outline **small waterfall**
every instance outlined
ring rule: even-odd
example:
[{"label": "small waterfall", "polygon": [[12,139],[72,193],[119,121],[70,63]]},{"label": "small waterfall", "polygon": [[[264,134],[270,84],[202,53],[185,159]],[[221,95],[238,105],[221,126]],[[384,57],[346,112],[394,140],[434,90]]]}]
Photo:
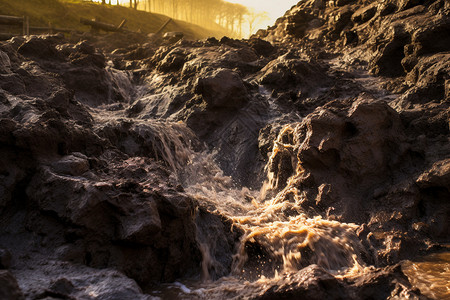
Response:
[{"label": "small waterfall", "polygon": [[[185,141],[189,139],[190,132],[182,130],[184,125],[171,123],[172,128],[166,124],[164,128],[155,128],[159,134],[156,152],[161,154],[164,160],[177,169],[185,187],[186,192],[212,210],[232,220],[233,224],[244,232],[233,259],[232,275],[248,279],[269,278],[278,274],[297,271],[311,264],[316,264],[337,275],[354,272],[361,269],[364,264],[360,254],[366,252],[356,235],[357,225],[342,223],[323,219],[319,216],[308,216],[301,208],[300,204],[304,199],[301,191],[296,187],[292,178],[287,180],[284,188],[272,197],[266,197],[267,190],[274,191],[281,186],[270,167],[274,162],[275,154],[287,148],[292,155],[294,141],[285,141],[286,135],[295,136],[293,126],[285,126],[281,131],[274,145],[266,170],[268,179],[260,192],[234,186],[233,179],[224,175],[214,160],[215,153],[194,152]],[[210,252],[210,245],[216,237],[208,237],[203,234],[199,242],[203,257],[203,278],[208,280],[212,278],[208,272],[212,269],[217,269],[218,262],[214,261],[214,257]],[[303,171],[296,160],[292,158],[291,163],[294,170],[294,177]]]}]

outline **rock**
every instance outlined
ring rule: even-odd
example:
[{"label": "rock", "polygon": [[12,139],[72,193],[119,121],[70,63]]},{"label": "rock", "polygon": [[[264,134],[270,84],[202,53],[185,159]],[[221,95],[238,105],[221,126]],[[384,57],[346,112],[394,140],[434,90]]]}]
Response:
[{"label": "rock", "polygon": [[136,243],[152,245],[153,241],[149,238],[162,231],[161,230],[161,222],[157,207],[156,202],[147,200],[139,205],[128,205],[128,206],[121,204],[121,210],[129,216],[127,217],[121,218],[121,226],[118,233],[118,239],[126,241]]},{"label": "rock", "polygon": [[74,290],[74,286],[72,283],[72,282],[65,278],[60,278],[51,284],[50,289],[53,292],[59,295],[63,295],[67,296],[71,294]]},{"label": "rock", "polygon": [[248,100],[248,96],[246,88],[242,80],[238,74],[228,69],[219,69],[199,79],[198,80],[195,87],[195,91],[197,94],[201,94],[207,105],[213,108],[238,108],[243,106]]},{"label": "rock", "polygon": [[159,62],[157,67],[161,70],[165,72],[172,72],[180,70],[183,66],[186,60],[186,55],[183,50],[184,49],[175,48],[172,50]]},{"label": "rock", "polygon": [[81,153],[73,153],[73,154],[62,157],[60,160],[52,164],[52,169],[57,173],[68,175],[76,176],[81,175],[89,170],[89,163],[87,157]]},{"label": "rock", "polygon": [[253,38],[249,40],[249,42],[250,46],[254,49],[257,54],[263,56],[268,56],[272,54],[275,50],[275,48],[270,42],[257,38]]},{"label": "rock", "polygon": [[378,4],[377,9],[380,16],[385,16],[394,13],[397,9],[397,5],[394,3],[387,1],[383,1]]},{"label": "rock", "polygon": [[330,78],[326,75],[324,70],[320,65],[313,61],[296,57],[289,53],[286,54],[268,63],[261,71],[259,77],[259,82],[266,87],[279,91],[283,91],[287,89],[292,89],[297,91],[301,98],[312,97],[317,93],[317,82],[321,82],[325,86],[331,82]]},{"label": "rock", "polygon": [[11,254],[8,250],[4,249],[0,249],[0,269],[9,269],[11,265],[11,262],[12,258]]},{"label": "rock", "polygon": [[353,2],[355,2],[355,0],[334,0],[334,4],[337,6],[343,6],[349,4]]},{"label": "rock", "polygon": [[395,265],[384,269],[382,269],[373,271],[366,275],[359,278],[354,281],[354,286],[356,290],[356,299],[364,299],[368,297],[375,299],[386,299],[389,297],[402,297],[403,294],[408,294],[416,299],[427,299],[412,289],[407,277],[402,271],[400,265]]},{"label": "rock", "polygon": [[448,45],[450,42],[450,38],[448,37],[450,33],[450,20],[447,18],[436,19],[433,23],[425,27],[419,28],[415,31],[411,38],[411,43],[413,47],[413,51],[411,54],[415,56],[421,56],[429,54],[443,52],[448,51]]},{"label": "rock", "polygon": [[345,285],[331,275],[322,268],[316,265],[311,265],[301,270],[297,273],[291,275],[295,277],[295,280],[288,280],[284,278],[280,279],[278,283],[274,284],[265,290],[262,294],[255,297],[252,299],[292,299],[296,298],[315,299],[343,299],[351,296],[347,293]]},{"label": "rock", "polygon": [[446,200],[450,195],[450,187],[449,183],[450,173],[450,159],[444,159],[433,164],[431,168],[420,175],[416,182],[421,190],[420,214],[424,217],[427,216],[425,226],[427,226],[430,234],[439,237],[446,237],[450,232],[450,222],[446,216],[450,213],[450,206]]},{"label": "rock", "polygon": [[12,72],[10,71],[11,63],[8,54],[0,50],[0,73],[3,74]]},{"label": "rock", "polygon": [[[41,269],[32,269],[19,272],[21,279],[19,282],[28,297],[41,299],[47,297],[51,299],[77,299],[92,298],[94,294],[97,299],[122,299],[129,300],[133,299],[142,300],[146,300],[150,297],[144,294],[135,281],[128,278],[121,273],[110,269],[97,270],[80,265],[72,265],[65,263],[59,263],[51,262],[46,264],[45,271]],[[21,298],[11,298],[15,300]]]},{"label": "rock", "polygon": [[404,75],[405,72],[401,64],[401,62],[404,56],[404,46],[410,42],[410,36],[406,33],[402,27],[398,26],[394,27],[384,35],[385,44],[384,43],[376,48],[380,49],[375,53],[370,65],[370,69],[374,74],[384,76],[399,76]]},{"label": "rock", "polygon": [[[27,192],[29,199],[34,202],[42,213],[53,215],[58,226],[53,223],[52,228],[72,228],[74,233],[66,236],[76,236],[77,245],[70,246],[74,238],[68,238],[62,243],[58,244],[58,257],[71,261],[83,259],[85,264],[94,267],[115,267],[141,284],[146,285],[155,280],[174,280],[184,272],[197,269],[200,257],[195,240],[195,225],[190,217],[195,206],[191,199],[176,192],[171,193],[151,191],[160,184],[165,184],[169,181],[166,179],[159,183],[149,182],[148,172],[154,172],[140,167],[145,160],[130,159],[122,165],[117,165],[112,173],[117,175],[116,181],[111,182],[111,178],[103,179],[89,171],[76,176],[59,173],[48,167],[43,167],[34,177],[28,187]],[[68,168],[69,172],[73,172],[73,162],[86,162],[77,153],[63,159],[63,166]],[[168,176],[165,170],[155,177],[160,178]],[[47,225],[41,225],[43,233],[48,231]],[[124,180],[118,178],[129,178]],[[148,160],[144,165],[148,165]]]},{"label": "rock", "polygon": [[234,250],[236,243],[242,235],[242,231],[238,230],[232,229],[232,223],[226,217],[211,213],[205,207],[200,207],[196,215],[197,235],[198,242],[201,243],[204,251],[211,255],[211,259],[205,262],[204,268],[203,279],[218,279],[229,274],[232,270],[233,258]]},{"label": "rock", "polygon": [[20,288],[19,287],[16,280],[12,274],[8,271],[2,270],[0,270],[0,297],[1,299],[10,300],[18,300],[25,299]]},{"label": "rock", "polygon": [[400,0],[397,5],[398,5],[398,10],[400,11],[409,9],[420,4],[422,4],[423,1],[417,0]]},{"label": "rock", "polygon": [[48,60],[57,58],[61,58],[61,57],[55,48],[54,44],[55,40],[60,39],[60,36],[29,36],[25,41],[17,50],[19,54],[30,57]]},{"label": "rock", "polygon": [[298,11],[297,11],[293,14],[289,16],[287,22],[286,27],[285,29],[287,33],[297,38],[302,38],[305,34],[305,32],[309,25],[309,22],[313,20],[314,16],[304,11],[300,10]]},{"label": "rock", "polygon": [[377,4],[375,1],[373,4],[366,6],[363,7],[354,12],[351,18],[354,23],[364,23],[370,20],[374,16],[377,11]]},{"label": "rock", "polygon": [[[345,115],[338,115],[329,110],[323,109],[317,110],[297,125],[291,139],[285,139],[285,145],[291,145],[293,141],[297,141],[293,149],[298,149],[297,154],[278,150],[273,158],[270,167],[274,172],[274,177],[278,179],[278,187],[284,187],[286,180],[294,170],[305,170],[298,174],[299,179],[296,185],[315,186],[310,195],[312,203],[326,203],[322,190],[315,187],[325,186],[333,191],[333,201],[340,202],[332,205],[335,214],[348,221],[355,222],[364,222],[357,217],[362,215],[357,211],[367,204],[365,198],[356,199],[354,195],[354,187],[361,189],[374,189],[382,182],[389,171],[395,164],[400,163],[408,148],[398,114],[384,103],[360,101],[354,103]],[[277,167],[277,161],[285,161],[289,165],[296,161],[295,157],[298,157],[298,163],[302,166],[290,166],[289,170]],[[359,182],[348,182],[347,175]]]},{"label": "rock", "polygon": [[[390,0],[386,1],[308,0],[299,2],[272,26],[259,32],[260,39],[240,40],[227,38],[198,41],[181,40],[173,44],[140,34],[72,35],[69,42],[62,35],[18,37],[0,43],[0,245],[15,255],[12,265],[7,251],[0,251],[0,268],[9,268],[5,281],[14,283],[13,273],[28,299],[151,299],[142,289],[160,297],[161,283],[178,281],[185,298],[271,298],[352,299],[421,298],[395,263],[438,249],[449,242],[449,128],[448,1]],[[290,225],[301,225],[310,222],[294,234]],[[284,232],[269,238],[274,227]],[[194,291],[179,282],[193,282]],[[263,193],[257,193],[268,174]],[[219,280],[199,283],[199,278]]]},{"label": "rock", "polygon": [[89,43],[89,42],[85,40],[79,42],[75,45],[74,45],[73,49],[78,52],[85,54],[90,55],[94,54],[96,50],[94,46]]},{"label": "rock", "polygon": [[350,24],[352,19],[353,14],[354,12],[352,8],[348,7],[344,7],[344,8],[334,13],[332,17],[330,18],[328,22],[328,26],[330,29],[331,33],[335,35],[335,36],[339,36],[346,26]]},{"label": "rock", "polygon": [[405,92],[405,99],[401,101],[406,101],[409,103],[425,103],[434,100],[443,100],[446,98],[445,91],[445,85],[450,69],[450,54],[446,54],[438,54],[424,58],[415,64],[414,68],[410,71],[406,77],[407,82],[414,88],[406,94]]}]

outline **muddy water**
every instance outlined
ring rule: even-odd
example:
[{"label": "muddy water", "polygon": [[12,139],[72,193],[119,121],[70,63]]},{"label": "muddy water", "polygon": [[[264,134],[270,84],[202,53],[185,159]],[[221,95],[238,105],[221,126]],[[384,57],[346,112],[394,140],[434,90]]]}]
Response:
[{"label": "muddy water", "polygon": [[[238,227],[244,234],[237,244],[230,275],[213,282],[209,273],[219,264],[209,252],[209,243],[214,243],[203,236],[199,242],[203,257],[203,280],[191,281],[162,286],[160,290],[152,292],[152,296],[164,299],[182,299],[205,298],[220,299],[224,297],[239,299],[244,292],[252,294],[256,293],[274,281],[287,280],[286,274],[292,273],[312,264],[316,264],[339,276],[353,276],[367,268],[360,256],[365,250],[356,235],[357,225],[325,220],[320,217],[308,217],[299,207],[303,199],[301,191],[288,187],[278,193],[273,192],[274,185],[273,176],[268,172],[268,178],[261,191],[256,191],[234,186],[232,178],[225,176],[214,160],[215,153],[196,153],[186,143],[184,149],[181,140],[189,140],[189,138],[177,138],[175,142],[162,143],[164,148],[157,151],[167,156],[173,155],[182,157],[185,164],[178,174],[184,184],[186,192],[203,204],[231,220],[234,227]],[[166,136],[163,132],[174,129],[169,126],[158,128],[159,135]],[[178,160],[164,156],[166,161],[173,162]],[[277,142],[274,151],[284,146]],[[178,136],[184,131],[177,128]],[[169,163],[173,166],[178,167],[176,163]],[[170,148],[169,144],[177,144]],[[253,249],[249,257],[249,249]],[[254,254],[256,248],[258,254]]]},{"label": "muddy water", "polygon": [[450,299],[450,252],[445,252],[443,253],[437,253],[411,261],[404,262],[403,267],[402,265],[403,270],[410,280],[413,285],[419,289],[425,295],[431,298],[438,299]]},{"label": "muddy water", "polygon": [[[304,199],[301,191],[289,184],[282,190],[275,194],[278,183],[266,167],[267,178],[260,191],[235,186],[231,177],[224,176],[219,166],[214,163],[215,153],[196,152],[191,148],[192,133],[181,123],[160,125],[152,123],[158,133],[158,139],[164,141],[157,151],[172,168],[177,170],[178,177],[183,182],[186,192],[210,209],[232,220],[234,226],[245,232],[237,245],[230,274],[213,282],[210,272],[219,264],[210,252],[210,241],[204,237],[199,242],[203,257],[203,273],[201,278],[164,285],[150,294],[157,299],[235,299],[250,298],[257,295],[274,283],[289,282],[290,275],[311,264],[317,264],[338,278],[348,278],[361,276],[374,267],[365,264],[363,257],[368,255],[357,236],[358,225],[343,223],[306,215],[301,209],[301,203]],[[412,283],[426,295],[436,299],[448,299],[450,295],[449,290],[449,270],[450,254],[446,253],[432,256],[412,262],[406,262],[403,266]],[[275,143],[273,154],[287,147],[279,140]],[[281,131],[292,130],[288,125]],[[303,170],[297,169],[297,174]]]},{"label": "muddy water", "polygon": [[[310,216],[301,210],[301,203],[305,200],[301,190],[290,184],[280,191],[278,179],[270,171],[269,165],[277,152],[291,150],[292,145],[283,143],[282,136],[287,132],[295,131],[294,127],[284,126],[275,142],[266,170],[267,181],[261,184],[261,190],[257,191],[235,186],[232,178],[225,176],[215,161],[216,152],[195,152],[191,145],[196,136],[182,123],[163,122],[154,120],[140,120],[142,126],[151,127],[154,134],[154,152],[160,156],[176,174],[183,183],[185,191],[209,209],[222,215],[233,222],[233,226],[238,228],[244,233],[236,246],[230,274],[215,281],[210,274],[213,268],[219,264],[210,251],[213,240],[206,237],[198,238],[203,257],[203,273],[201,278],[164,285],[150,294],[157,299],[241,299],[244,293],[247,299],[257,295],[274,283],[289,282],[291,275],[312,264],[320,266],[338,278],[349,278],[361,276],[374,267],[365,264],[363,258],[368,256],[357,235],[358,225],[323,219],[319,216]],[[413,283],[427,295],[437,299],[444,299],[449,296],[448,286],[449,258],[448,254],[443,256],[430,257],[421,261],[404,263],[404,268]],[[297,175],[304,170],[299,169],[294,155],[292,163]]]}]

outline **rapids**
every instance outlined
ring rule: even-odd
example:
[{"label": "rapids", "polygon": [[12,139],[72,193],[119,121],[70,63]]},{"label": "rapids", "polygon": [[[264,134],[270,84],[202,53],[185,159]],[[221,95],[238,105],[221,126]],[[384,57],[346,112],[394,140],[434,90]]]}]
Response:
[{"label": "rapids", "polygon": [[[131,123],[131,132],[151,146],[147,151],[151,152],[156,160],[163,161],[183,187],[187,194],[209,210],[232,222],[232,228],[242,233],[235,247],[230,273],[212,252],[217,246],[216,238],[201,230],[197,230],[197,240],[202,256],[202,278],[183,278],[173,284],[164,284],[150,292],[154,297],[164,299],[178,298],[183,299],[209,298],[216,299],[226,297],[240,299],[251,298],[272,285],[287,284],[295,281],[294,274],[311,265],[317,265],[341,280],[352,280],[375,270],[373,263],[377,259],[361,241],[358,234],[364,229],[357,224],[340,222],[332,219],[326,219],[310,210],[305,211],[301,204],[307,200],[304,191],[295,181],[304,171],[296,153],[296,146],[304,141],[295,140],[302,135],[298,133],[302,117],[294,116],[296,122],[282,126],[278,121],[285,117],[292,121],[292,116],[288,117],[282,115],[267,90],[261,85],[258,90],[258,99],[263,99],[268,110],[266,123],[276,124],[280,129],[264,169],[264,180],[257,189],[241,186],[230,176],[226,176],[218,163],[219,149],[210,149],[201,143],[194,132],[183,122],[175,122],[159,117],[159,107],[167,108],[170,99],[152,94],[147,85],[157,84],[158,78],[153,78],[144,86],[136,87],[136,91],[129,91],[126,86],[120,87],[129,98],[133,98],[131,111],[141,101],[152,103],[156,110],[139,118],[126,118],[121,111],[107,113],[102,109],[93,115],[100,124]],[[411,281],[430,297],[439,298],[448,296],[448,257],[437,256],[420,262],[405,262],[404,267]],[[280,152],[288,159],[294,173],[289,177],[277,177]],[[139,147],[130,137],[122,147],[137,151]],[[110,75],[120,81],[125,74],[111,68]],[[437,261],[445,262],[443,267],[437,268],[432,264]],[[167,86],[164,93],[171,95],[171,89]]]},{"label": "rapids", "polygon": [[[233,290],[237,299],[242,297],[241,291],[251,284],[250,294],[260,290],[272,283],[281,280],[288,282],[291,275],[312,264],[320,266],[339,278],[356,277],[373,268],[365,263],[364,258],[369,255],[361,243],[357,235],[359,225],[324,219],[318,215],[309,215],[301,209],[301,203],[304,199],[302,191],[289,184],[283,189],[278,190],[278,182],[270,168],[276,153],[293,146],[283,143],[283,136],[295,129],[290,125],[284,126],[281,130],[265,168],[267,178],[258,190],[238,186],[230,176],[226,176],[216,162],[217,150],[208,151],[205,146],[199,146],[194,150],[192,144],[198,143],[195,139],[195,134],[180,122],[175,122],[147,119],[138,122],[138,133],[146,139],[152,139],[153,150],[157,158],[161,157],[174,172],[188,194],[210,210],[232,221],[234,228],[243,232],[234,253],[231,273],[223,277],[217,276],[217,269],[224,269],[220,262],[215,260],[209,250],[215,247],[213,238],[199,232],[197,238],[203,258],[201,280],[184,279],[183,283],[167,284],[152,292],[153,296],[164,299],[177,298],[223,298],[229,290]],[[151,126],[156,136],[148,136],[139,127]],[[303,171],[301,168],[297,167],[296,173],[290,180]],[[292,164],[297,163],[293,157]]]},{"label": "rapids", "polygon": [[[264,169],[265,179],[257,189],[241,186],[230,176],[226,176],[218,163],[219,149],[208,149],[207,145],[202,145],[193,131],[183,122],[174,122],[161,117],[155,118],[159,113],[155,112],[133,120],[133,132],[151,144],[155,159],[161,159],[172,171],[177,180],[181,182],[185,192],[202,206],[232,222],[233,229],[242,233],[235,247],[230,274],[223,263],[215,258],[212,252],[217,246],[216,238],[198,230],[197,240],[202,256],[202,271],[201,278],[183,278],[172,284],[163,284],[149,293],[157,299],[221,299],[225,297],[233,299],[252,298],[272,285],[288,284],[295,281],[295,274],[308,266],[317,265],[340,280],[352,280],[374,271],[376,267],[372,263],[377,260],[373,253],[364,246],[358,236],[363,228],[357,224],[340,222],[332,219],[326,219],[310,210],[304,210],[301,203],[307,200],[304,192],[294,181],[304,172],[302,165],[295,154],[295,145],[303,142],[297,140],[299,127],[302,118],[297,115],[297,122],[285,125],[277,124],[280,129]],[[423,288],[429,281],[418,279],[434,268],[423,263],[405,262],[406,271],[415,286]],[[281,115],[277,106],[265,88],[260,86],[258,91],[260,99],[264,99],[268,117],[267,123],[277,123],[285,117],[292,121],[292,116],[288,117]],[[282,152],[286,154],[294,171],[290,178],[276,177],[278,154]],[[448,289],[439,277],[424,276],[435,283],[426,289],[425,293],[433,297],[448,296]],[[160,102],[142,86],[137,88],[135,104],[143,99],[156,107],[167,106],[167,99]],[[113,114],[105,116],[103,111],[96,116],[104,122],[120,122],[125,120],[122,115]],[[444,268],[442,274],[448,277],[448,266]],[[164,92],[171,94],[169,86]],[[294,140],[286,141],[286,136]]]}]

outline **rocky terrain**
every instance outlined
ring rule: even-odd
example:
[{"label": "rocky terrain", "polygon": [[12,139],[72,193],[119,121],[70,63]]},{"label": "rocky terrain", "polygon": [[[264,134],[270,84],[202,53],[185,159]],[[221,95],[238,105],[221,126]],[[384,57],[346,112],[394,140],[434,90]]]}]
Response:
[{"label": "rocky terrain", "polygon": [[431,253],[448,252],[450,209],[450,5],[448,1],[390,0],[384,1],[312,0],[300,2],[269,28],[248,40],[223,39],[155,41],[139,35],[73,36],[68,39],[61,35],[18,37],[0,43],[0,299],[294,299],[442,299],[449,294],[412,285],[402,265],[404,261]]}]

